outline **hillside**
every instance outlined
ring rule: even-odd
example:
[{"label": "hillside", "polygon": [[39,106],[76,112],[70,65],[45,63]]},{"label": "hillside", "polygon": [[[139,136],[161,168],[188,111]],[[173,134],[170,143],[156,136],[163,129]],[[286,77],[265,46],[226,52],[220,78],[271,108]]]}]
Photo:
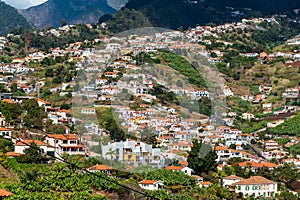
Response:
[{"label": "hillside", "polygon": [[[196,1],[174,0],[166,0],[162,1],[158,0],[131,0],[124,7],[142,13],[146,19],[150,21],[153,26],[155,26],[176,29],[181,26],[184,28],[193,27],[199,24],[201,25],[209,23],[215,23],[220,24],[224,22],[238,21],[239,20],[246,17],[260,16],[264,16],[272,14],[282,13],[300,7],[300,1],[282,0],[276,1],[275,5],[272,0],[257,0],[251,1],[225,0]],[[107,17],[100,19],[100,22],[106,21]],[[109,19],[107,24],[110,24]],[[117,12],[124,12],[122,10]]]},{"label": "hillside", "polygon": [[107,0],[108,5],[117,10],[118,10],[124,6],[125,6],[128,1],[129,0]]},{"label": "hillside", "polygon": [[94,23],[98,21],[99,17],[107,13],[113,13],[116,11],[107,4],[106,0],[69,0],[71,1],[63,0],[50,0],[40,5],[23,10],[19,11],[25,18],[37,27],[41,28],[49,25],[56,27],[60,26],[62,18],[69,24],[84,23]]},{"label": "hillside", "polygon": [[0,16],[0,25],[1,29],[0,30],[0,35],[4,35],[8,33],[14,28],[14,29],[19,28],[27,29],[31,27],[31,25],[27,22],[25,18],[17,12],[17,10],[12,7],[8,5],[3,2],[0,2],[0,11],[1,9]]}]

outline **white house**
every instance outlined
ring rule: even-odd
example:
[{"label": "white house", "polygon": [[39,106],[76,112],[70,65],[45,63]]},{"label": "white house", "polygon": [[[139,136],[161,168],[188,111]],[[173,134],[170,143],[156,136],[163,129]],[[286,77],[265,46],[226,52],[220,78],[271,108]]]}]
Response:
[{"label": "white house", "polygon": [[265,140],[263,145],[264,149],[269,150],[280,149],[281,147],[281,145],[277,144],[279,143],[273,140]]},{"label": "white house", "polygon": [[157,190],[163,188],[163,181],[157,180],[144,180],[142,181],[141,181],[138,183],[141,188],[148,190]]},{"label": "white house", "polygon": [[104,164],[98,164],[96,165],[95,165],[87,169],[89,172],[100,172],[106,174],[110,176],[112,173],[112,167],[109,166]]},{"label": "white house", "polygon": [[85,155],[86,153],[86,147],[80,143],[79,138],[73,134],[49,134],[47,135],[46,136],[44,142],[54,147],[56,155],[59,156],[63,154],[64,153],[66,153],[70,155]]},{"label": "white house", "polygon": [[273,128],[285,122],[283,121],[285,120],[276,120],[278,121],[268,122],[267,125],[268,128]]},{"label": "white house", "polygon": [[93,108],[84,108],[81,110],[81,114],[92,115],[96,114],[96,110]]},{"label": "white house", "polygon": [[247,179],[244,179],[231,185],[232,186],[235,188],[235,192],[238,193],[242,193],[244,197],[254,195],[255,198],[259,197],[270,198],[274,198],[276,193],[277,193],[277,183],[273,181],[267,179],[261,176],[253,176]]},{"label": "white house", "polygon": [[0,127],[0,135],[4,137],[5,138],[11,138],[11,130],[3,127]]},{"label": "white house", "polygon": [[41,141],[37,140],[24,140],[20,141],[16,141],[15,146],[14,144],[15,149],[14,152],[17,153],[23,154],[25,149],[29,148],[31,144],[35,143],[41,150],[42,153],[54,153],[54,147]]},{"label": "white house", "polygon": [[243,113],[242,116],[243,120],[244,119],[250,120],[255,118],[254,115],[255,114],[249,113]]},{"label": "white house", "polygon": [[0,125],[1,127],[5,127],[6,123],[6,121],[5,117],[2,113],[1,111],[0,114]]},{"label": "white house", "polygon": [[51,103],[43,100],[41,99],[37,99],[37,100],[39,107],[45,107],[45,113],[49,107],[50,109],[51,107]]},{"label": "white house", "polygon": [[244,179],[242,177],[234,176],[236,175],[232,175],[230,176],[224,177],[222,180],[222,186],[224,187],[232,185],[234,183],[236,183]]},{"label": "white house", "polygon": [[191,168],[184,166],[167,166],[166,169],[169,170],[176,171],[180,171],[186,174],[187,175],[191,176],[192,170]]}]

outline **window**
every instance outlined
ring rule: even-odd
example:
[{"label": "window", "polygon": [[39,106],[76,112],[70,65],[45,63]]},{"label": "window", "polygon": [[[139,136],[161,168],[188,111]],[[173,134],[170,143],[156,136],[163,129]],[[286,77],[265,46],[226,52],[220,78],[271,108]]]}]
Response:
[{"label": "window", "polygon": [[249,186],[246,186],[245,190],[250,190]]},{"label": "window", "polygon": [[241,186],[237,186],[237,190],[241,190]]},{"label": "window", "polygon": [[67,144],[67,140],[65,140],[64,139],[63,144]]},{"label": "window", "polygon": [[70,144],[76,144],[78,142],[76,140],[72,140],[71,139]]}]

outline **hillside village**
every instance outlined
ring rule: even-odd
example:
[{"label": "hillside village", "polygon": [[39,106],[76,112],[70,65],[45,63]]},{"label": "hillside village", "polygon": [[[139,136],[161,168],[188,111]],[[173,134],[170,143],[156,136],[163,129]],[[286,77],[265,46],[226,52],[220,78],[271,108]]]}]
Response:
[{"label": "hillside village", "polygon": [[[146,166],[154,170],[165,170],[131,179],[139,190],[155,192],[149,194],[153,195],[170,191],[176,195],[174,187],[180,183],[170,183],[167,176],[182,176],[192,181],[183,186],[198,187],[201,195],[211,188],[222,188],[232,196],[223,198],[249,199],[262,197],[284,199],[286,194],[295,199],[299,198],[299,185],[300,153],[298,149],[300,143],[299,126],[300,79],[299,74],[300,62],[299,35],[287,39],[267,52],[256,47],[255,51],[238,50],[240,44],[225,34],[240,35],[246,30],[256,30],[281,23],[275,18],[245,19],[241,22],[214,26],[199,26],[183,32],[170,30],[147,35],[139,33],[113,36],[104,35],[91,41],[77,41],[64,46],[53,48],[48,52],[37,49],[23,57],[11,57],[0,64],[1,101],[0,132],[4,140],[11,141],[9,148],[3,148],[0,159],[16,160],[20,163],[33,162],[27,155],[36,147],[46,156],[37,163],[50,166],[55,162],[68,161],[74,156],[99,159],[100,163],[84,166],[87,171],[100,174],[113,179],[121,179],[115,171],[125,171],[129,173]],[[214,121],[215,113],[206,111],[212,109],[217,96],[226,99],[221,121]],[[220,70],[214,78],[220,81],[208,86],[204,80],[211,79],[204,74],[196,75],[202,67]],[[59,37],[75,27],[67,25],[58,29],[51,29],[46,32],[39,32],[40,36],[48,34]],[[0,38],[0,51],[6,49],[15,34]],[[204,165],[200,167],[193,162],[192,152],[198,150],[197,155]],[[14,197],[18,190],[9,190],[7,194],[0,191],[0,195]],[[188,64],[188,58],[197,58],[198,63]],[[244,72],[232,71],[237,70],[235,65],[239,65]],[[13,172],[13,166],[6,165],[7,169]],[[208,145],[208,152],[200,148]],[[211,168],[207,170],[205,164],[211,164]],[[170,175],[159,175],[163,173],[175,173]],[[105,198],[114,199],[106,193]],[[233,72],[240,76],[230,76]],[[90,25],[86,25],[90,29],[94,28]],[[214,89],[219,87],[220,93]],[[229,60],[228,55],[234,55]],[[4,185],[6,189],[12,188]]]}]

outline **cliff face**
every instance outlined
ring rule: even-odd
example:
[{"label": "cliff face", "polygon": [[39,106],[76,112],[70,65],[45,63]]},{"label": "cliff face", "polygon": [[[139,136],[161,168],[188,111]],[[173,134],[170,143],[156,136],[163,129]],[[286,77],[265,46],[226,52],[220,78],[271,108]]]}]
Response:
[{"label": "cliff face", "polygon": [[69,24],[86,23],[94,23],[98,22],[99,17],[105,14],[110,14],[115,12],[115,10],[107,4],[106,0],[50,0],[40,5],[36,6],[23,10],[18,10],[26,19],[37,27],[42,28],[46,26],[51,26],[56,27],[60,26],[62,18]]}]

